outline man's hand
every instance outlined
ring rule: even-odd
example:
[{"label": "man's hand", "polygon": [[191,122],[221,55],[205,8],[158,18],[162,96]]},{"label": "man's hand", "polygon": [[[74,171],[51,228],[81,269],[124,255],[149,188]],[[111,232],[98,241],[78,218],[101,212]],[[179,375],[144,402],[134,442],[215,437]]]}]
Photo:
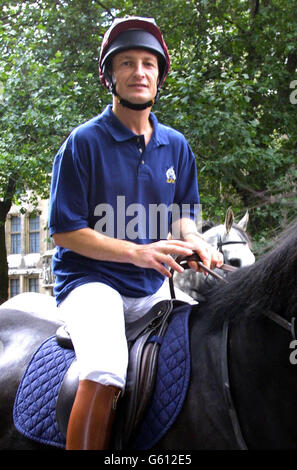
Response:
[{"label": "man's hand", "polygon": [[[191,243],[194,248],[193,249],[198,255],[200,258],[202,263],[208,268],[212,269],[216,267],[220,267],[224,262],[223,254],[210,245],[197,230],[194,221],[188,218],[184,218],[179,220],[179,228],[182,238],[187,242]],[[198,264],[194,261],[189,261],[188,263],[189,267],[195,271],[202,271]]]},{"label": "man's hand", "polygon": [[[224,262],[223,254],[218,251],[210,245],[201,237],[194,235],[188,237],[188,241],[192,242],[194,246],[194,250],[200,258],[202,263],[208,268],[213,269],[216,267],[220,267]],[[189,261],[188,263],[189,267],[195,271],[202,271],[198,264],[194,261]],[[196,242],[194,239],[195,236]]]},{"label": "man's hand", "polygon": [[137,266],[145,268],[151,268],[156,270],[167,277],[171,277],[170,270],[172,268],[178,272],[182,272],[185,270],[173,259],[172,255],[187,257],[193,254],[194,244],[178,240],[164,240],[148,244],[142,245],[135,244],[131,258],[131,262]]}]

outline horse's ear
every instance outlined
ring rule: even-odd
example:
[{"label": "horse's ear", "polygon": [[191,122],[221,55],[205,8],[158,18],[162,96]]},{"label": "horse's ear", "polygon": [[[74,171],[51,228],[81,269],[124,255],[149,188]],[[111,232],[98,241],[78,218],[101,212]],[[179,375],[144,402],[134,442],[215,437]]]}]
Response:
[{"label": "horse's ear", "polygon": [[231,206],[227,210],[225,218],[225,225],[226,233],[230,233],[229,232],[232,227],[234,220],[234,214]]},{"label": "horse's ear", "polygon": [[249,214],[248,210],[247,210],[243,218],[239,221],[237,225],[244,231],[248,230],[247,229],[247,225],[249,220]]}]

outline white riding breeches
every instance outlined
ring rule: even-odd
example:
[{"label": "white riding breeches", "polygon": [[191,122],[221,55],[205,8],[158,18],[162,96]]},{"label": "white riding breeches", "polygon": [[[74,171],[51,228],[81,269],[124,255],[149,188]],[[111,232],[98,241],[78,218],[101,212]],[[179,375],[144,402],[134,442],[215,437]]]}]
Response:
[{"label": "white riding breeches", "polygon": [[[58,309],[61,320],[65,322],[74,346],[79,370],[79,380],[88,379],[106,385],[113,385],[124,390],[128,360],[128,350],[125,332],[125,322],[132,322],[147,313],[151,307],[160,301],[171,299],[168,280],[167,279],[155,294],[139,298],[133,298],[122,296],[114,289],[103,283],[95,282],[84,284],[72,290],[60,305]],[[175,287],[176,298],[192,304],[197,301]]]}]

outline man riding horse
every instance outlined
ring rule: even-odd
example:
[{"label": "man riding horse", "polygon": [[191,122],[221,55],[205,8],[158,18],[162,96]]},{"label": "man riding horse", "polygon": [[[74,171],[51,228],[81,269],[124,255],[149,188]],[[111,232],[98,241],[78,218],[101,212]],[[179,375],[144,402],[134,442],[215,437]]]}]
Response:
[{"label": "man riding horse", "polygon": [[[158,301],[170,298],[168,283],[171,269],[183,272],[172,256],[186,256],[196,252],[206,267],[222,266],[223,256],[205,242],[197,231],[195,220],[199,199],[195,158],[184,136],[175,130],[160,124],[151,109],[168,74],[170,63],[168,49],[154,19],[131,17],[124,19],[116,19],[104,36],[99,61],[100,81],[113,95],[113,102],[101,114],[74,129],[59,150],[54,161],[51,191],[49,227],[57,249],[52,261],[56,281],[54,290],[61,317],[65,322],[73,342],[79,368],[79,384],[68,427],[66,442],[66,449],[107,449],[117,400],[125,386],[128,352],[124,323],[140,318]],[[164,237],[164,221],[161,216],[154,218],[154,227],[148,216],[161,205],[179,210],[179,217],[173,216],[173,211],[168,210],[165,215],[167,230]],[[193,304],[193,299],[178,290],[175,297]],[[165,239],[169,231],[178,236],[169,240]],[[197,262],[191,261],[191,268],[198,270]]]}]

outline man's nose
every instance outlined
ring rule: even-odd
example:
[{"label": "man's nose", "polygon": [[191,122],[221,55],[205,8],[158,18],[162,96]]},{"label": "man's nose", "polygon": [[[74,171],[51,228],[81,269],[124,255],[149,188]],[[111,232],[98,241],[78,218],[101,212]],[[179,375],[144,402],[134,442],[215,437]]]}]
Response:
[{"label": "man's nose", "polygon": [[144,69],[144,65],[143,67],[142,61],[141,63],[140,61],[135,64],[134,74],[138,76],[144,76],[145,74]]}]

